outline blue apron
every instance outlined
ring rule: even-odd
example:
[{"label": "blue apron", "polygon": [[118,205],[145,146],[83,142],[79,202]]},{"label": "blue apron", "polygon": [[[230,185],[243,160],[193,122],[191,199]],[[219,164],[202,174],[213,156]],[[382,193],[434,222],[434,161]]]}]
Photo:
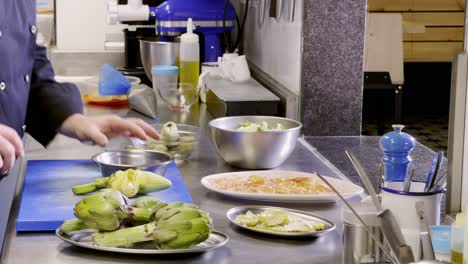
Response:
[{"label": "blue apron", "polygon": [[26,131],[45,146],[55,137],[57,130],[66,118],[73,114],[82,112],[82,104],[79,92],[74,84],[58,83],[54,80],[54,71],[46,55],[46,48],[36,45],[37,28],[36,23],[36,0],[0,0],[0,124],[6,125],[16,130],[21,137]]}]

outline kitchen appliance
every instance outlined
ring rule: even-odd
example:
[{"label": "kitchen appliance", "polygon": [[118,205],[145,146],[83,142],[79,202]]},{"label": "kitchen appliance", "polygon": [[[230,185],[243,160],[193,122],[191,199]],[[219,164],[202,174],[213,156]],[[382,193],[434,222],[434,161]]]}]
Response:
[{"label": "kitchen appliance", "polygon": [[[108,20],[110,24],[123,23],[132,26],[137,26],[133,30],[125,29],[125,34],[126,66],[135,67],[140,67],[141,63],[138,52],[138,40],[145,36],[153,35],[158,33],[163,41],[172,42],[176,36],[178,36],[187,31],[187,21],[191,18],[195,27],[195,32],[201,35],[201,41],[202,45],[201,54],[204,62],[215,62],[223,53],[221,37],[222,35],[227,43],[227,34],[234,29],[236,17],[236,13],[234,8],[229,1],[219,0],[194,0],[190,1],[182,0],[169,0],[165,1],[157,0],[127,0],[126,4],[121,0],[110,0],[108,7]],[[140,27],[151,25],[156,25],[156,32],[154,28]]]},{"label": "kitchen appliance", "polygon": [[[109,0],[107,8],[108,16],[108,22],[110,25],[121,24],[126,25],[127,28],[123,29],[124,35],[125,65],[118,69],[125,75],[137,76],[143,80],[148,80],[145,75],[140,54],[140,45],[139,40],[145,38],[156,37],[156,32],[154,28],[155,20],[154,11],[150,11],[150,7],[154,7],[160,5],[164,0]],[[148,83],[147,81],[143,83]]]},{"label": "kitchen appliance", "polygon": [[180,42],[165,42],[161,41],[160,42],[158,38],[140,39],[140,49],[141,59],[143,64],[144,70],[148,78],[152,81],[152,67],[159,65],[176,65],[176,63],[179,59],[179,52]]},{"label": "kitchen appliance", "polygon": [[[84,197],[72,194],[71,186],[82,184],[92,181],[97,177],[101,177],[101,173],[96,163],[90,160],[32,160],[27,163],[25,174],[19,213],[16,222],[16,231],[54,231],[66,220],[74,218],[73,211],[74,204]],[[168,164],[165,174],[163,176],[172,182],[172,186],[165,190],[158,192],[150,193],[149,195],[168,202],[182,201],[188,203],[193,203],[191,196],[175,163]]]},{"label": "kitchen appliance", "polygon": [[200,41],[201,43],[201,52],[202,62],[216,62],[223,53],[223,50],[221,38],[222,35],[226,46],[228,32],[234,29],[236,17],[236,13],[234,8],[228,0],[193,0],[189,1],[183,0],[167,0],[154,9],[150,6],[151,12],[155,12],[156,24],[156,29],[158,33],[164,39],[170,39],[175,36],[178,36],[187,31],[187,22],[190,17],[196,27],[195,32],[201,35]]}]

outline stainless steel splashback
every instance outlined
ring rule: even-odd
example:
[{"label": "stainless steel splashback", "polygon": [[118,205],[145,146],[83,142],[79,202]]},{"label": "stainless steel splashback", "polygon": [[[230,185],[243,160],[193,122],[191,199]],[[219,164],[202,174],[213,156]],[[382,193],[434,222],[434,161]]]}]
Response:
[{"label": "stainless steel splashback", "polygon": [[[249,11],[244,32],[243,51],[247,56],[253,77],[274,93],[281,98],[281,103],[287,117],[292,118],[299,119],[300,115],[300,102],[302,66],[302,40],[303,12],[304,0],[250,0]],[[246,0],[233,0],[234,4],[241,20],[246,6]]]}]

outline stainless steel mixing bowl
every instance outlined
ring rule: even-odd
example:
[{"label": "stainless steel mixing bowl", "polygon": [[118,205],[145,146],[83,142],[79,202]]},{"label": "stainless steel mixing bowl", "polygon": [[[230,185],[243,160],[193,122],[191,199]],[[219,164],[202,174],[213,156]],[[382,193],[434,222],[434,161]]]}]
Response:
[{"label": "stainless steel mixing bowl", "polygon": [[177,58],[179,57],[179,53],[180,43],[176,42],[162,42],[157,40],[151,39],[141,39],[140,42],[140,50],[141,58],[145,73],[150,80],[152,80],[152,74],[151,72],[152,66],[161,65],[176,65]]},{"label": "stainless steel mixing bowl", "polygon": [[[209,123],[210,126],[212,139],[219,153],[226,162],[233,166],[248,169],[269,169],[274,168],[282,164],[290,155],[294,149],[302,126],[300,122],[291,119],[268,116],[236,116],[234,117],[226,117],[213,120]],[[274,127],[279,123],[287,129],[282,131],[245,132],[237,130],[242,122],[247,122],[258,123],[267,122],[269,126]]]},{"label": "stainless steel mixing bowl", "polygon": [[107,151],[96,155],[92,158],[99,166],[101,170],[102,176],[106,177],[119,170],[136,169],[150,171],[160,175],[164,175],[167,165],[172,161],[172,157],[168,153],[154,151],[134,150],[114,150],[112,151]]}]

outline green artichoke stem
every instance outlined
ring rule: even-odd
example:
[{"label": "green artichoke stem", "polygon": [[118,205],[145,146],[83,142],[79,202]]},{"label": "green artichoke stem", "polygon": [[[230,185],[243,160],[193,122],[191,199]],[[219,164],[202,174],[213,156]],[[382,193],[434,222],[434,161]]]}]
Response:
[{"label": "green artichoke stem", "polygon": [[73,186],[72,188],[72,192],[76,195],[81,195],[89,193],[94,191],[98,189],[94,183],[87,183],[89,184],[77,185]]},{"label": "green artichoke stem", "polygon": [[130,247],[136,243],[148,241],[153,241],[153,234],[156,224],[153,222],[147,224],[133,227],[129,228],[121,229],[111,232],[99,232],[92,235],[93,240],[96,245],[106,247]]},{"label": "green artichoke stem", "polygon": [[134,221],[147,223],[151,221],[151,218],[154,213],[155,212],[147,208],[139,208],[130,206],[126,208],[126,210],[129,214],[129,218]]},{"label": "green artichoke stem", "polygon": [[67,233],[75,231],[78,231],[86,229],[90,229],[84,222],[78,219],[70,219],[70,220],[63,221],[65,222],[60,226],[60,230],[63,232]]},{"label": "green artichoke stem", "polygon": [[101,188],[106,188],[107,182],[109,178],[110,177],[103,177],[101,178],[96,178],[94,182],[95,186],[98,188],[103,189]]}]

